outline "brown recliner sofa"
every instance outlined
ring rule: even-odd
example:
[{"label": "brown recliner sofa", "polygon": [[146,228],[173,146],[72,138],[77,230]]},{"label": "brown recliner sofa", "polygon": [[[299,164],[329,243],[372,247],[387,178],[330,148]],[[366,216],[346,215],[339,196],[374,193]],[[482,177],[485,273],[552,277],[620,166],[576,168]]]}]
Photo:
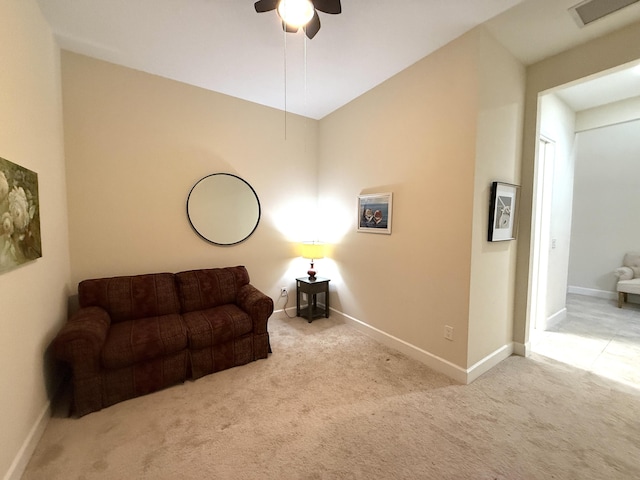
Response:
[{"label": "brown recliner sofa", "polygon": [[74,414],[81,416],[124,400],[143,395],[192,379],[267,357],[270,350],[267,322],[274,309],[272,300],[254,287],[244,266],[185,271],[176,274],[162,273],[84,280],[78,286],[79,311],[75,312],[55,338],[52,345],[54,357],[72,367],[72,407]]}]

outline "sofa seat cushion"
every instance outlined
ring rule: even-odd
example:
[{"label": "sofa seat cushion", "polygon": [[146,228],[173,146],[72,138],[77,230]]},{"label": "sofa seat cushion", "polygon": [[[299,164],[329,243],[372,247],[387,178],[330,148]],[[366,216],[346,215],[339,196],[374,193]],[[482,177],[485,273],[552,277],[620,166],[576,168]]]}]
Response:
[{"label": "sofa seat cushion", "polygon": [[234,339],[251,332],[253,328],[252,321],[248,314],[234,304],[228,304],[217,307],[204,310],[191,312],[183,314],[184,321],[187,328],[189,339],[189,348],[194,349],[200,349],[229,342]]},{"label": "sofa seat cushion", "polygon": [[166,315],[119,322],[111,325],[102,352],[102,363],[104,367],[109,369],[126,367],[141,362],[172,354],[187,348],[187,332],[181,316],[177,314]]},{"label": "sofa seat cushion", "polygon": [[622,280],[618,281],[617,286],[618,293],[619,292],[635,294],[640,294],[640,278],[635,278],[630,280]]}]

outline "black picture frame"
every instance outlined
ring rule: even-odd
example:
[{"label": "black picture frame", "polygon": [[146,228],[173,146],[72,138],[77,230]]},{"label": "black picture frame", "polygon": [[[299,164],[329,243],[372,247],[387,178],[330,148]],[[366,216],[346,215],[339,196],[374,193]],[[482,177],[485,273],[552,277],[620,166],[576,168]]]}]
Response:
[{"label": "black picture frame", "polygon": [[503,182],[493,181],[491,188],[491,192],[489,212],[488,233],[488,241],[493,242],[516,240],[519,200],[518,195],[520,186]]}]

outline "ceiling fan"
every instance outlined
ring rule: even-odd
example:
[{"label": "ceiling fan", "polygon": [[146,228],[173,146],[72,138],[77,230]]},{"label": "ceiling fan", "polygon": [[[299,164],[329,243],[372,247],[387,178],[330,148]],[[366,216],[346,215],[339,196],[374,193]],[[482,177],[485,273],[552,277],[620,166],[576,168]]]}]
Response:
[{"label": "ceiling fan", "polygon": [[[312,39],[318,32],[321,26],[320,19],[318,15],[318,11],[330,14],[341,14],[341,0],[258,0],[254,5],[256,12],[261,13],[277,9],[279,15],[282,19],[283,23],[283,27],[287,32],[294,33],[302,28],[309,39]],[[302,18],[298,20],[291,20],[287,17],[289,8],[301,9]]]}]

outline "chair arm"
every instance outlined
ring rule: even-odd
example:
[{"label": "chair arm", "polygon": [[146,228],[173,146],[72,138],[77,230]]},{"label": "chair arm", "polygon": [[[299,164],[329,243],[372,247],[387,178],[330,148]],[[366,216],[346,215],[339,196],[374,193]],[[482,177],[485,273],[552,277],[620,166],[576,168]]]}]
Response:
[{"label": "chair arm", "polygon": [[614,274],[617,276],[619,280],[630,280],[634,278],[634,273],[632,269],[628,267],[618,267],[615,271],[614,269]]},{"label": "chair arm", "polygon": [[273,312],[274,308],[273,300],[269,297],[250,284],[246,284],[239,289],[237,299],[238,306],[249,314],[252,320],[255,334],[263,333],[267,332],[267,321]]},{"label": "chair arm", "polygon": [[71,317],[54,339],[53,348],[54,356],[59,360],[67,363],[72,367],[75,377],[79,378],[94,374],[100,370],[100,355],[105,342],[111,321],[108,313],[100,307],[83,307]]}]

